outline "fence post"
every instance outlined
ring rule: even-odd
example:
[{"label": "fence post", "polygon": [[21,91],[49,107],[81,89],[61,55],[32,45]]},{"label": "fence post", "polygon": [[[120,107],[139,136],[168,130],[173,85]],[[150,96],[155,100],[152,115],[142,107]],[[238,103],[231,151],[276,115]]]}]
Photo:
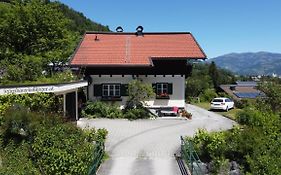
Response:
[{"label": "fence post", "polygon": [[189,157],[189,161],[191,165],[190,164],[191,170],[190,169],[191,173],[192,175],[193,173],[193,166],[192,153],[193,155],[192,150],[192,146],[190,141],[188,141]]},{"label": "fence post", "polygon": [[102,159],[103,158],[105,149],[104,142],[100,141],[98,142],[96,142],[94,151],[92,155],[94,159],[92,164],[89,170],[89,171],[88,175],[95,175],[98,168],[101,163]]}]

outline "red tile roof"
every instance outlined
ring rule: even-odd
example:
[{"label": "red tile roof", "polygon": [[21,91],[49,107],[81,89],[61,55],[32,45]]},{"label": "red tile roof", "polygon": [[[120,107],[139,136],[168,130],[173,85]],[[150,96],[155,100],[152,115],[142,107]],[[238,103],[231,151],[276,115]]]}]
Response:
[{"label": "red tile roof", "polygon": [[98,66],[114,65],[127,66],[134,65],[147,66],[151,65],[151,59],[204,59],[207,57],[194,38],[191,33],[145,33],[141,36],[138,36],[134,33],[109,32],[105,33],[101,32],[87,32],[85,35],[73,56],[70,62],[71,65]]}]

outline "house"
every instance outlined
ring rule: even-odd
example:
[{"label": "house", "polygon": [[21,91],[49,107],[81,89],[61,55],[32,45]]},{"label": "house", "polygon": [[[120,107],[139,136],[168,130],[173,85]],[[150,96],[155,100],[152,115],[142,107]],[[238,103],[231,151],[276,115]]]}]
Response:
[{"label": "house", "polygon": [[115,32],[86,32],[82,40],[78,46],[70,61],[71,67],[79,67],[81,71],[89,81],[87,92],[88,99],[93,100],[114,101],[121,105],[125,105],[128,94],[127,90],[129,81],[136,79],[152,85],[156,93],[156,97],[146,102],[149,108],[171,107],[175,106],[183,109],[185,105],[185,79],[190,74],[192,67],[187,60],[196,59],[207,59],[205,54],[191,33],[187,32],[165,32],[161,33],[151,32],[147,33],[143,32],[143,28],[139,26],[136,32],[125,32],[118,30]]},{"label": "house", "polygon": [[236,84],[222,85],[220,87],[223,91],[235,99],[239,100],[242,99],[253,99],[259,97],[263,97],[264,95],[264,93],[263,93],[257,89],[257,82],[253,81],[237,81]]}]

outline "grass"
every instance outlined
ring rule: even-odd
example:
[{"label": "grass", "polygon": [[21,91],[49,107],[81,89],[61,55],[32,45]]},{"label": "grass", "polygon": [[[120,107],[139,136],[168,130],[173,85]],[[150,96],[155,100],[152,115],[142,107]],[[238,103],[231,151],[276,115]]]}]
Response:
[{"label": "grass", "polygon": [[[230,119],[235,120],[236,120],[236,115],[239,111],[243,111],[241,110],[243,109],[235,108],[228,111],[228,112],[220,110],[212,111],[214,112],[224,116]],[[202,102],[198,103],[192,103],[192,104],[205,109],[208,110],[210,110],[210,103],[206,102]]]}]

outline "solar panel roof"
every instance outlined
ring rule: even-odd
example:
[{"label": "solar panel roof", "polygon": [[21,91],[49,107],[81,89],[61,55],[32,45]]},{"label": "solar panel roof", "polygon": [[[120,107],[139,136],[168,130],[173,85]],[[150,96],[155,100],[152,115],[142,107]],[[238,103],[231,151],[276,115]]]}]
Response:
[{"label": "solar panel roof", "polygon": [[236,92],[238,93],[233,93],[239,98],[254,98],[266,96],[262,93],[258,92]]}]

